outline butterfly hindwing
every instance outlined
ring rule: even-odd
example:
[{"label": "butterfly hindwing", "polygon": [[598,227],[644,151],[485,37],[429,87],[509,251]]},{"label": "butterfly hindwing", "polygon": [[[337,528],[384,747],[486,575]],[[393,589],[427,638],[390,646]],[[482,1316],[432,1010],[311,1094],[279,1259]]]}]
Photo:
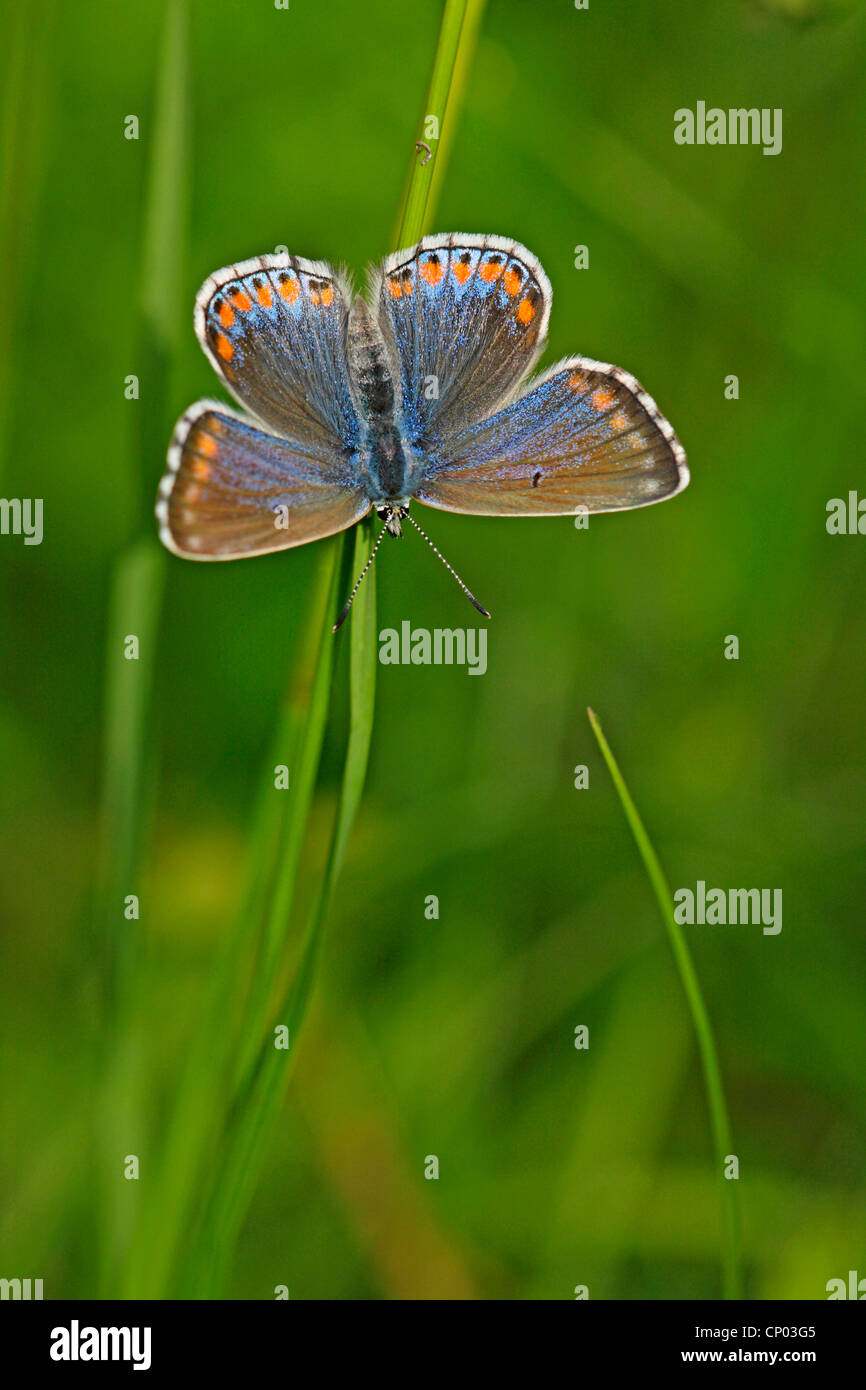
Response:
[{"label": "butterfly hindwing", "polygon": [[217,560],[257,555],[289,548],[342,531],[369,511],[370,501],[348,472],[342,454],[325,452],[266,433],[253,423],[214,401],[199,401],[178,421],[168,455],[168,469],[160,485],[157,512],[162,542],[176,554],[192,559]]},{"label": "butterfly hindwing", "polygon": [[346,326],[351,295],[347,284],[328,264],[277,253],[227,267],[208,278],[196,298],[195,327],[202,346],[221,379],[237,399],[270,428],[293,439],[330,448],[353,447],[360,428],[350,389],[346,353]]},{"label": "butterfly hindwing", "polygon": [[429,455],[423,481],[417,492],[418,500],[446,510],[487,515],[553,515],[574,512],[579,506],[593,512],[628,509],[663,500],[684,488],[688,482],[685,454],[670,425],[634,377],[613,366],[574,356],[560,363],[529,384],[524,392],[497,414],[471,424],[439,454]]},{"label": "butterfly hindwing", "polygon": [[374,277],[370,292],[384,336],[399,367],[404,431],[411,445],[421,450],[433,449],[477,420],[495,411],[511,394],[544,349],[551,298],[550,283],[535,257],[518,243],[500,237],[455,234],[425,237],[417,246],[391,255]]}]

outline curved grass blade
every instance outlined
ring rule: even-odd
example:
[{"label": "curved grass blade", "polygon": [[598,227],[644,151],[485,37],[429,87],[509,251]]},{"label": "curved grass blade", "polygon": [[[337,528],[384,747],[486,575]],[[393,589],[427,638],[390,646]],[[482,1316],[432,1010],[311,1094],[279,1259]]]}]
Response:
[{"label": "curved grass blade", "polygon": [[739,1216],[735,1181],[724,1178],[726,1156],[732,1152],[731,1131],[723,1083],[713,1031],[685,937],[673,914],[673,900],[669,884],[596,715],[589,709],[588,718],[611,776],[662,915],[697,1037],[711,1121],[718,1179],[721,1185],[724,1236],[722,1257],[724,1298],[730,1300],[743,1298],[739,1245]]}]

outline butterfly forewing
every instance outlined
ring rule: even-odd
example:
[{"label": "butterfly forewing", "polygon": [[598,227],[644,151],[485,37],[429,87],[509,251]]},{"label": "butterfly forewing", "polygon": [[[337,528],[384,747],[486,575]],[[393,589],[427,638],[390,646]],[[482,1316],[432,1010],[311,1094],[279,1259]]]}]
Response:
[{"label": "butterfly forewing", "polygon": [[579,506],[593,512],[628,509],[663,500],[681,490],[688,482],[685,454],[668,422],[634,378],[617,368],[582,358],[570,358],[551,369],[496,415],[468,425],[460,435],[447,439],[440,453],[431,457],[417,494],[420,501],[446,510],[487,515],[552,515],[574,512]]},{"label": "butterfly forewing", "polygon": [[371,284],[381,329],[399,365],[404,430],[409,443],[423,452],[496,410],[508,398],[539,356],[545,341],[551,298],[550,283],[536,259],[521,244],[501,238],[457,234],[427,237],[415,247],[389,256]]},{"label": "butterfly forewing", "polygon": [[268,426],[289,438],[335,449],[355,446],[360,428],[350,388],[346,354],[346,328],[350,296],[348,288],[328,264],[285,255],[271,255],[229,266],[208,278],[197,296],[195,319],[197,335],[212,364],[233,395]]},{"label": "butterfly forewing", "polygon": [[364,516],[371,506],[365,492],[347,476],[344,457],[266,433],[217,403],[202,400],[179,420],[168,456],[169,468],[160,486],[157,510],[162,541],[175,553],[192,559],[215,560],[257,555],[293,547],[343,530]]}]

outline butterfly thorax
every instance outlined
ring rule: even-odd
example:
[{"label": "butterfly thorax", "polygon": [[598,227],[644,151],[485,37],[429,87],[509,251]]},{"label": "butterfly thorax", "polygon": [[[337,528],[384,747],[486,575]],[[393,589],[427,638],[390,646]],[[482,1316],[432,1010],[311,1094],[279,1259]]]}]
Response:
[{"label": "butterfly thorax", "polygon": [[392,370],[388,350],[381,332],[364,300],[358,295],[348,322],[347,355],[361,423],[361,433],[358,452],[359,466],[366,475],[370,500],[377,502],[402,500],[409,490],[413,459],[399,423],[399,384]]}]

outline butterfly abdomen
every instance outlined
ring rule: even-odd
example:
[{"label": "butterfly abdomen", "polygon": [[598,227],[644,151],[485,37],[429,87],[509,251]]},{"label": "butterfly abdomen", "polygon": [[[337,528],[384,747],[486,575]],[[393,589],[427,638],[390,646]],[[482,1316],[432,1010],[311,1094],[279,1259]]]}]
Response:
[{"label": "butterfly abdomen", "polygon": [[384,340],[364,300],[359,296],[355,301],[348,327],[348,359],[363,414],[368,417],[393,418],[395,407],[395,388]]},{"label": "butterfly abdomen", "polygon": [[365,464],[370,480],[370,489],[373,500],[400,498],[405,494],[408,466],[402,434],[396,420],[397,394],[388,351],[381,333],[365,301],[359,295],[354,304],[348,327],[348,359],[363,422]]}]

